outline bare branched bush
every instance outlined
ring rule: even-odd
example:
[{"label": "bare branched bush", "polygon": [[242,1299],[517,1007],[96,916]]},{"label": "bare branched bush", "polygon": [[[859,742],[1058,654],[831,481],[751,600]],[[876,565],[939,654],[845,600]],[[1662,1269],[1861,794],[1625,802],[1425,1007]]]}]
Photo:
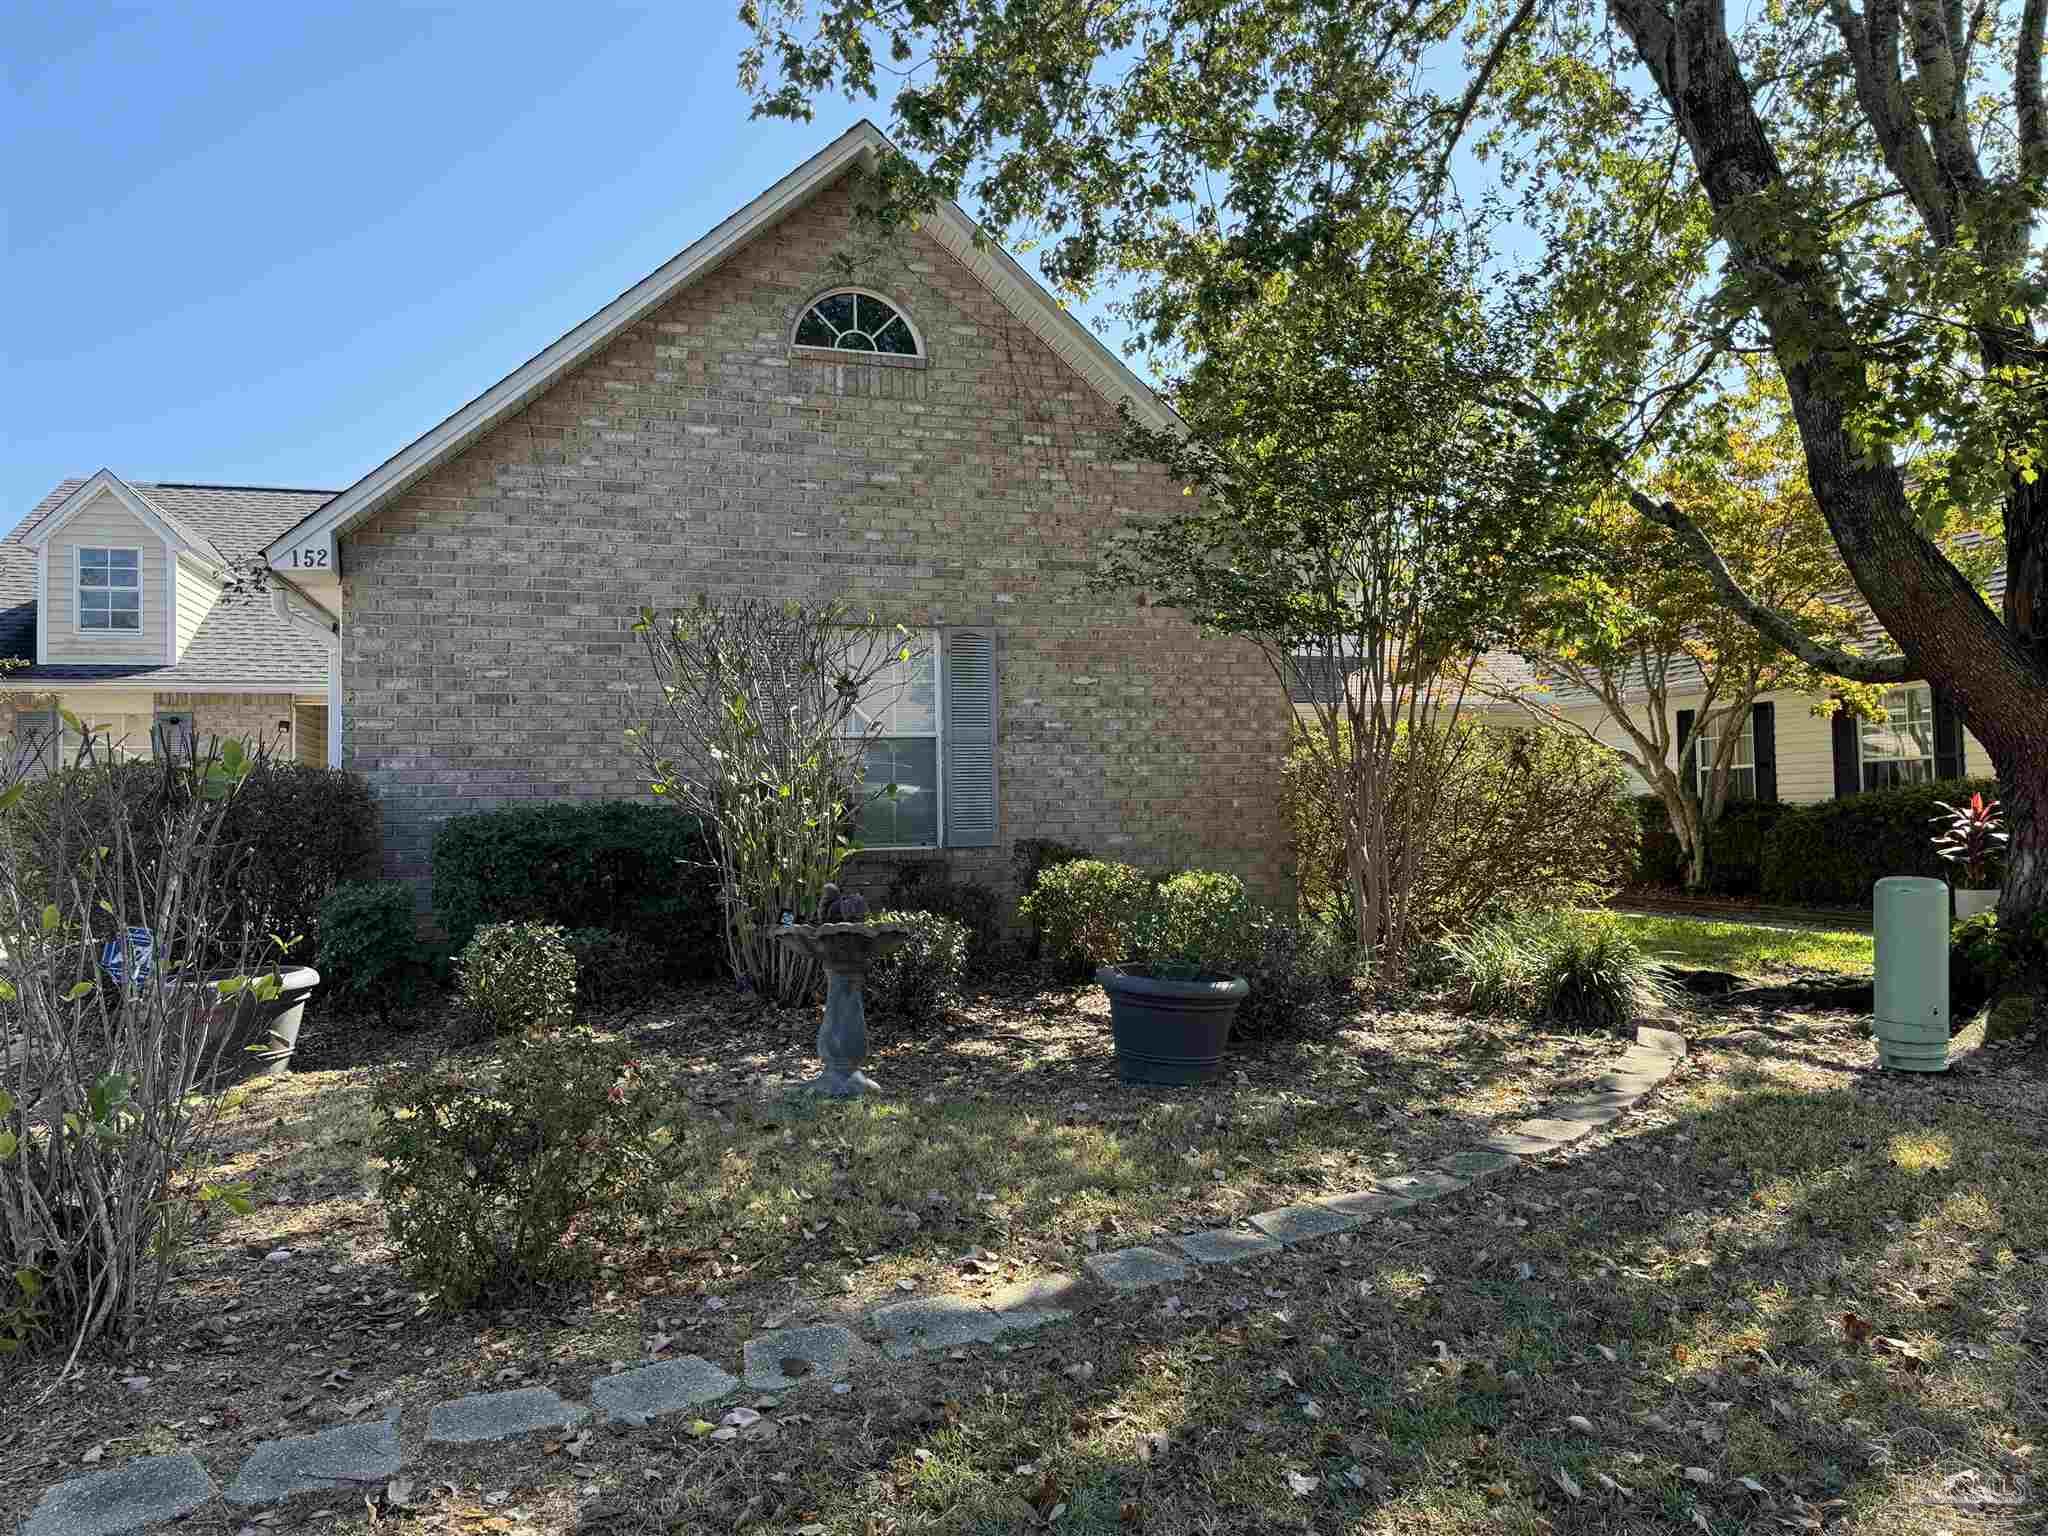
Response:
[{"label": "bare branched bush", "polygon": [[816,913],[855,841],[863,804],[896,788],[863,782],[868,743],[878,735],[887,700],[877,698],[897,662],[910,656],[906,632],[835,602],[810,604],[750,598],[717,604],[701,594],[695,604],[663,615],[644,609],[634,630],[643,637],[657,690],[648,718],[626,732],[654,792],[700,819],[714,834],[728,953],[736,976],[761,996],[783,1004],[807,1000],[817,987],[817,963],[772,938],[784,912],[806,919]]},{"label": "bare branched bush", "polygon": [[218,743],[158,762],[154,787],[138,794],[134,764],[120,767],[88,736],[55,793],[26,794],[35,752],[0,754],[0,1246],[0,1353],[30,1348],[78,1353],[91,1344],[125,1350],[141,1343],[186,1236],[211,1204],[245,1209],[246,1189],[196,1179],[221,1101],[210,1089],[240,1068],[249,1010],[277,994],[277,974],[259,974],[273,945],[237,914],[238,864],[247,851],[221,834],[234,796],[258,761],[236,741]]}]

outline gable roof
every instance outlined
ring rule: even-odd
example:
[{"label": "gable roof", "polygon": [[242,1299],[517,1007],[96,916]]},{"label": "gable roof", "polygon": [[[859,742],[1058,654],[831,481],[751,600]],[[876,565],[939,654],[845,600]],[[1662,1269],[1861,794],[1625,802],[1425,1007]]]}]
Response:
[{"label": "gable roof", "polygon": [[[864,119],[618,297],[333,498],[331,502],[272,541],[268,554],[275,563],[290,546],[342,535],[522,407],[629,327],[719,264],[736,249],[829,186],[856,164],[867,164],[893,147],[874,124]],[[1129,399],[1135,412],[1154,427],[1168,427],[1177,419],[1161,399],[1012,257],[990,241],[977,245],[978,225],[956,203],[944,199],[922,226],[1111,405]]]},{"label": "gable roof", "polygon": [[24,544],[37,549],[47,542],[71,517],[93,503],[102,494],[111,496],[164,540],[204,560],[225,565],[226,557],[205,533],[158,505],[110,470],[104,468],[80,481],[63,483],[74,488],[52,503],[52,497],[45,497],[33,526],[16,530]]},{"label": "gable roof", "polygon": [[[139,686],[196,691],[208,683],[277,683],[280,689],[324,685],[329,659],[321,640],[301,626],[278,619],[269,600],[253,595],[216,602],[176,663],[51,664],[8,673],[4,683],[135,681]],[[243,564],[262,555],[267,543],[334,496],[332,491],[279,488],[123,481],[162,519],[176,522],[207,540],[223,565]],[[36,638],[35,533],[53,531],[56,514],[98,477],[69,477],[53,488],[0,544],[0,655],[34,659]]]}]

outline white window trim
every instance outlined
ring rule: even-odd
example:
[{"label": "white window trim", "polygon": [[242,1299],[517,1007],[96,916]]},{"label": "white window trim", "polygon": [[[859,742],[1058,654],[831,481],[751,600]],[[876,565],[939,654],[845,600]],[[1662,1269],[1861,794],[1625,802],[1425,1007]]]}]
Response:
[{"label": "white window trim", "polygon": [[[1726,733],[1725,724],[1728,717],[1723,717],[1723,729],[1695,727],[1695,788],[1697,797],[1704,803],[1713,769],[1712,748]],[[1746,769],[1752,774],[1750,798],[1755,798],[1755,715],[1753,705],[1745,716],[1739,738],[1747,738],[1749,742],[1749,762],[1731,761],[1728,765],[1731,786],[1736,772]]]},{"label": "white window trim", "polygon": [[[143,579],[142,548],[130,546],[81,545],[74,545],[72,602],[74,634],[99,638],[132,636],[139,640],[147,633],[143,601]],[[83,602],[84,586],[82,580],[83,555],[89,550],[104,552],[110,556],[116,553],[133,553],[136,558],[135,586],[138,622],[134,631],[112,627],[86,626],[83,622]],[[110,585],[102,590],[110,592],[131,590],[125,586],[117,588]]]},{"label": "white window trim", "polygon": [[[903,303],[890,295],[858,285],[835,285],[812,295],[798,308],[788,330],[788,344],[791,349],[811,355],[827,355],[851,361],[884,361],[899,365],[928,362],[929,354],[922,332]],[[810,311],[823,301],[842,294],[868,297],[886,305],[900,318],[911,335],[916,351],[909,355],[824,347],[796,341],[796,335]]]},{"label": "white window trim", "polygon": [[[931,844],[861,844],[856,853],[936,852],[945,849],[945,774],[944,657],[941,631],[933,626],[912,632],[928,636],[933,660],[933,711],[934,727],[930,737],[936,744],[934,768],[934,794],[937,800],[934,840]],[[864,742],[888,739],[927,739],[920,733],[877,733],[863,737]]]},{"label": "white window trim", "polygon": [[[1911,757],[1900,755],[1869,756],[1865,728],[1877,723],[1858,717],[1856,721],[1856,734],[1859,791],[1868,793],[1872,790],[1865,768],[1872,764],[1900,764],[1925,762],[1929,765],[1926,780],[1901,778],[1893,784],[1879,787],[1896,787],[1901,784],[1937,781],[1939,772],[1939,741],[1927,753]],[[1931,684],[1910,684],[1901,688],[1888,690],[1885,696],[1887,702],[1892,692],[1907,694],[1925,693],[1927,700],[1926,720],[1931,734],[1934,728],[1934,703]],[[1886,727],[1891,725],[1890,706],[1886,701]]]}]

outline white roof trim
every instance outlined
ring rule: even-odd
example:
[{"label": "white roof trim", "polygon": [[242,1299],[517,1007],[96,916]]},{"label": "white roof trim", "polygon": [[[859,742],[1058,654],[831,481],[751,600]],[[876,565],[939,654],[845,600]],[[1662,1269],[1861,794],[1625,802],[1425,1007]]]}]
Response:
[{"label": "white roof trim", "polygon": [[165,542],[175,548],[218,566],[225,559],[204,535],[155,505],[111,470],[103,468],[90,477],[37,524],[21,541],[24,547],[41,550],[61,526],[104,493],[110,494]]},{"label": "white roof trim", "polygon": [[[274,568],[292,546],[345,534],[422,476],[437,467],[761,231],[835,181],[848,168],[892,147],[878,128],[864,119],[728,218],[482,394],[351,485],[270,544],[265,554]],[[924,226],[1110,404],[1129,398],[1138,414],[1155,427],[1170,427],[1178,420],[1153,391],[1011,257],[991,242],[977,249],[975,223],[956,204],[946,200]]]}]

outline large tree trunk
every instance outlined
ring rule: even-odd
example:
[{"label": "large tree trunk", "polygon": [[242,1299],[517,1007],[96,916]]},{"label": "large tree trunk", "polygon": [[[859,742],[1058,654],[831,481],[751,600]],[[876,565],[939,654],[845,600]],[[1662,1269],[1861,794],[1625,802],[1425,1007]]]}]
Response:
[{"label": "large tree trunk", "polygon": [[[1860,366],[1861,350],[1823,272],[1763,209],[1761,195],[1783,187],[1783,171],[1756,111],[1725,25],[1724,0],[1678,0],[1669,12],[1654,0],[1607,0],[1677,118],[1735,266],[1759,278],[1760,309],[1785,377],[1805,451],[1810,484],[1857,587],[1914,670],[1945,691],[1995,761],[2012,816],[2010,858],[2001,908],[2008,921],[2048,912],[2048,482],[2011,482],[2006,501],[2008,588],[2003,616],[1997,615],[1914,523],[1900,472],[1888,457],[1864,458],[1847,429],[1848,405],[1829,380],[1828,364]],[[2032,345],[2031,334],[1980,338],[1989,363],[2011,342]]]}]

